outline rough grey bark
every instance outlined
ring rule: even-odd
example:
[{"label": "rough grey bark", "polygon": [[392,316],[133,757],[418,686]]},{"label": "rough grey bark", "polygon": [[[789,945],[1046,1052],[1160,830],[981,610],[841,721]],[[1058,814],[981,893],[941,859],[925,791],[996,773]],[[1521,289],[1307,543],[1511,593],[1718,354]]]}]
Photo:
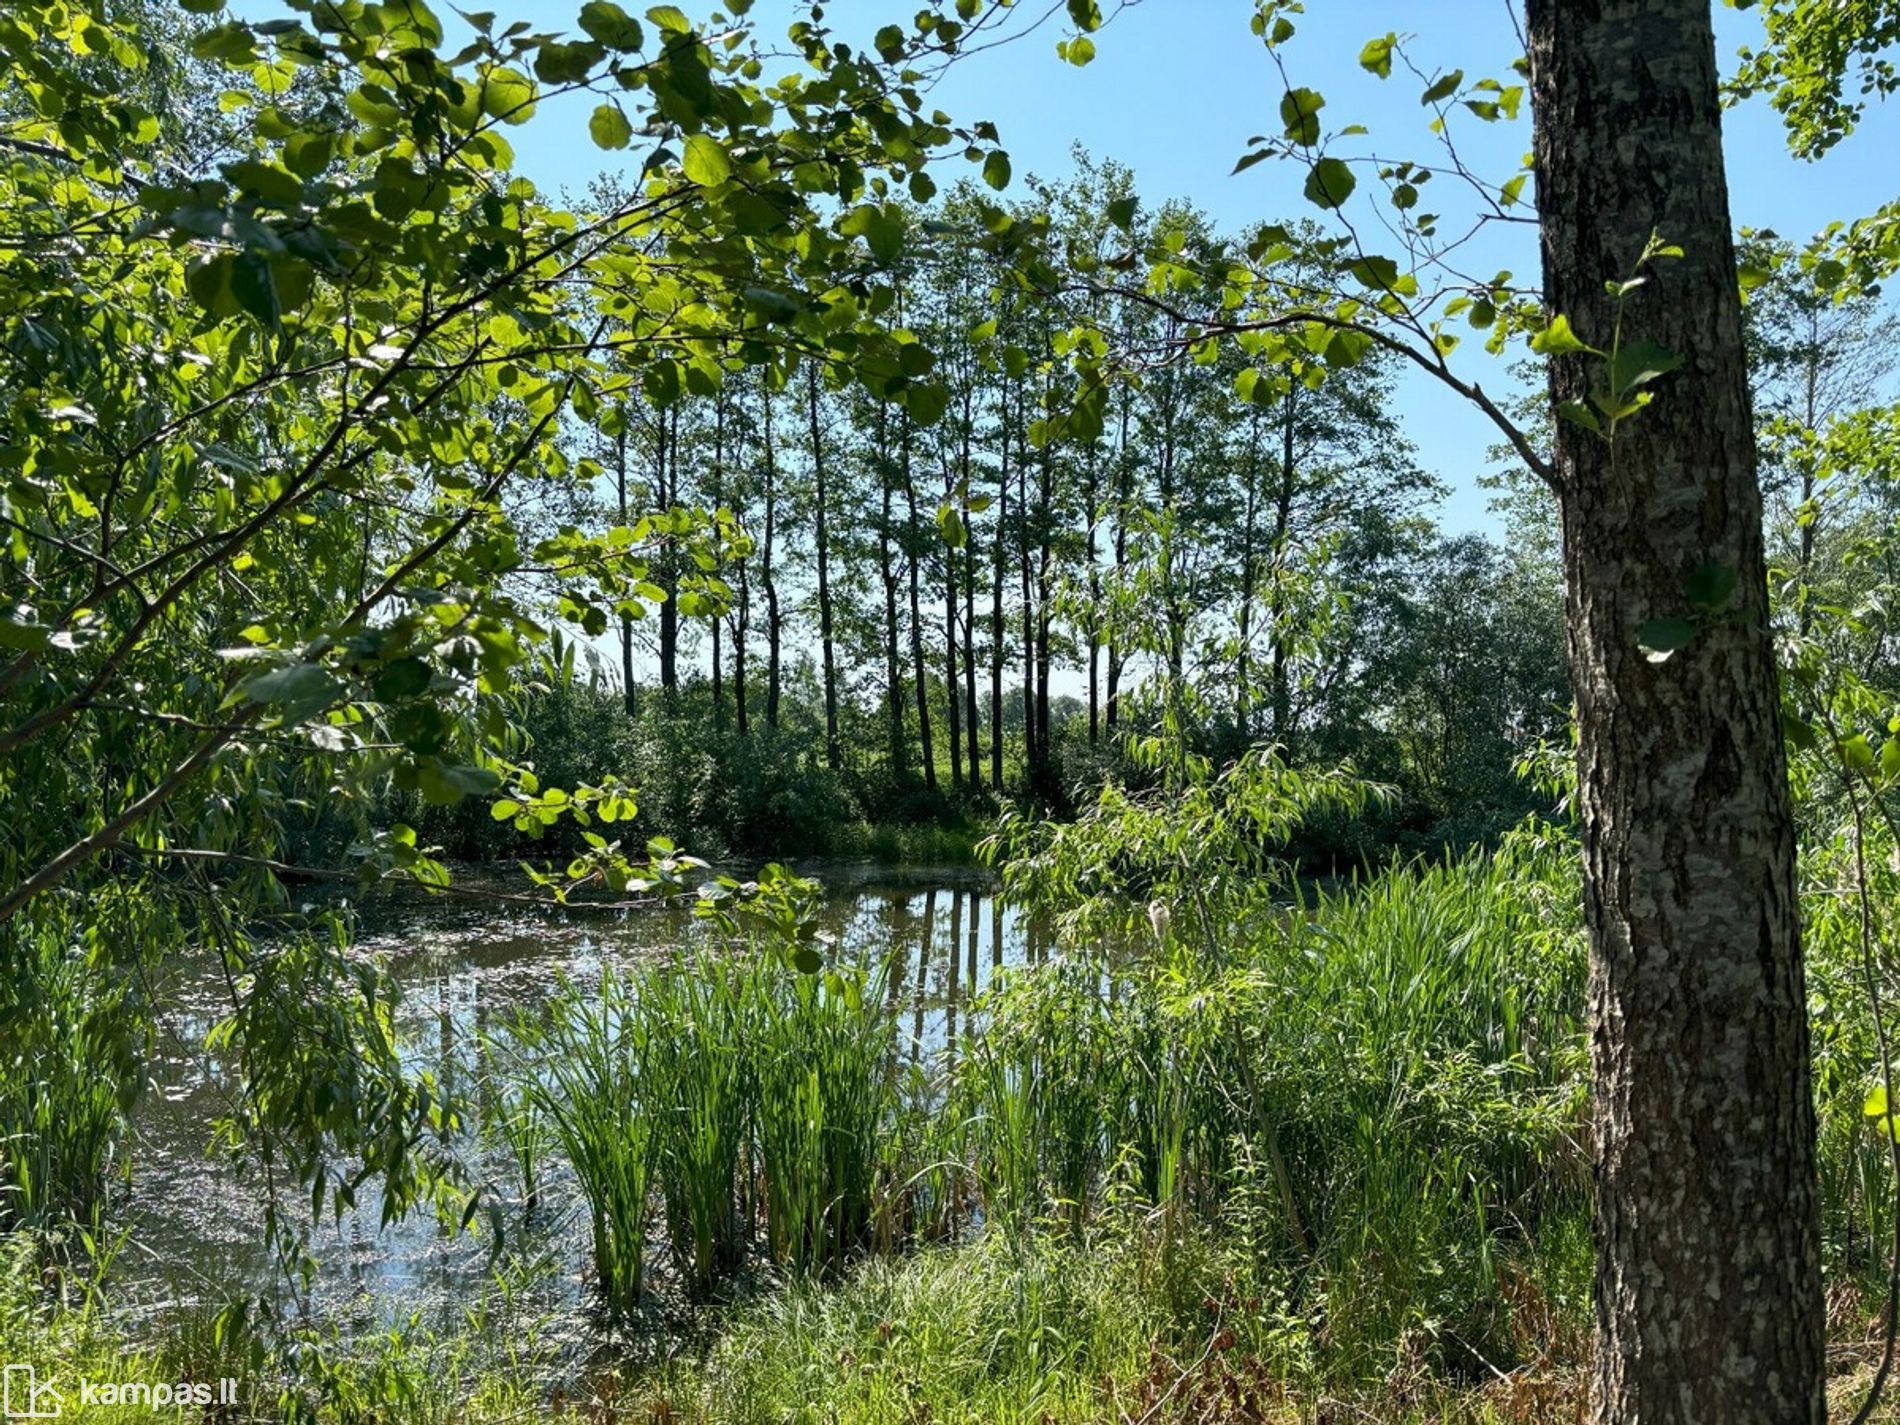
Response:
[{"label": "rough grey bark", "polygon": [[[1755,453],[1725,179],[1709,0],[1530,0],[1527,11],[1546,298],[1587,343],[1607,346],[1615,314],[1604,280],[1627,276],[1653,230],[1686,254],[1658,264],[1627,306],[1625,337],[1652,340],[1684,360],[1612,445],[1561,420],[1558,439],[1571,667],[1580,724],[1579,783],[1592,959],[1591,1004],[1598,1215],[1598,1420],[1778,1425],[1824,1420],[1824,1348],[1814,1136],[1790,804],[1770,636]],[[1667,661],[1650,661],[1638,643],[1647,620],[1697,617],[1684,580],[1706,565],[1734,573],[1731,605]],[[1556,359],[1550,381],[1556,402],[1584,399],[1603,371],[1595,357]]]}]

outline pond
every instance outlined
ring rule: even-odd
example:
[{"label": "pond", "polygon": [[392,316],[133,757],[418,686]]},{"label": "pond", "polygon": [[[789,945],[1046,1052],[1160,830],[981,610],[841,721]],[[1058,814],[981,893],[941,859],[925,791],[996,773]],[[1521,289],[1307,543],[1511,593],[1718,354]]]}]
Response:
[{"label": "pond", "polygon": [[[228,1163],[208,1151],[211,1124],[226,1111],[226,1067],[204,1048],[207,1030],[223,1012],[223,985],[210,966],[180,975],[127,1149],[131,1177],[116,1225],[126,1234],[110,1276],[112,1301],[131,1320],[163,1317],[264,1292],[354,1332],[412,1317],[441,1330],[459,1324],[469,1304],[494,1286],[498,1261],[505,1262],[513,1310],[537,1312],[584,1334],[587,1232],[571,1182],[555,1176],[535,1214],[507,1213],[506,1254],[498,1259],[492,1232],[450,1233],[424,1212],[379,1229],[380,1203],[366,1191],[356,1209],[314,1225],[309,1246],[320,1268],[307,1295],[280,1281],[264,1236],[263,1187],[239,1181]],[[584,987],[604,973],[674,956],[706,933],[685,905],[627,911],[554,913],[432,898],[380,910],[359,929],[359,951],[384,957],[403,988],[400,1023],[405,1053],[449,1090],[481,1099],[489,1090],[488,1042],[568,984]],[[801,868],[825,884],[823,919],[845,960],[890,958],[889,994],[900,999],[900,1053],[925,1058],[953,1039],[972,996],[989,987],[998,969],[1045,955],[1047,939],[1015,909],[1001,904],[989,874],[966,869],[900,870],[853,864]],[[460,1147],[478,1177],[507,1175],[506,1151],[471,1134]]]}]

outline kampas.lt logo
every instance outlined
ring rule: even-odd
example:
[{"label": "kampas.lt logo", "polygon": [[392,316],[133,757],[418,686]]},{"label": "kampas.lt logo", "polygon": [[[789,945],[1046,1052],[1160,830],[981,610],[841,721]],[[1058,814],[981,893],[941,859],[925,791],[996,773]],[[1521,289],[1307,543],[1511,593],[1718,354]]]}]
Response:
[{"label": "kampas.lt logo", "polygon": [[60,1417],[65,1402],[54,1386],[55,1377],[39,1380],[34,1365],[13,1363],[4,1366],[4,1395],[0,1402],[6,1419],[44,1419]]}]

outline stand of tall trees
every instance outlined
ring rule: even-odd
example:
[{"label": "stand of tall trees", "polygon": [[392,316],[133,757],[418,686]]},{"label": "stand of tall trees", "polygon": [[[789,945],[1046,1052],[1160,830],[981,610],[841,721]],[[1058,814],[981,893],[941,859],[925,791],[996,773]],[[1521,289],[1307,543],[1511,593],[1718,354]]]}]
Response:
[{"label": "stand of tall trees", "polygon": [[[1202,737],[1228,751],[1263,739],[1296,754],[1352,755],[1403,782],[1427,701],[1398,685],[1426,668],[1407,638],[1446,620],[1391,592],[1410,583],[1396,575],[1459,560],[1486,572],[1492,602],[1507,601],[1508,560],[1473,537],[1451,551],[1426,516],[1440,486],[1419,468],[1391,410],[1393,371],[1374,356],[1347,382],[1237,392],[1238,361],[1196,357],[1176,315],[1081,284],[1033,291],[961,233],[980,222],[978,192],[964,187],[905,217],[920,240],[899,275],[898,322],[916,341],[916,371],[944,389],[944,410],[929,423],[812,364],[757,373],[708,395],[672,391],[645,405],[609,459],[615,519],[629,478],[636,507],[723,506],[751,533],[750,548],[717,572],[728,593],[717,619],[680,621],[669,565],[655,574],[669,595],[657,618],[622,625],[621,675],[674,693],[685,679],[703,685],[716,727],[778,726],[800,660],[814,664],[823,763],[939,793],[1062,795],[1077,779],[1063,749],[1103,758],[1129,718],[1129,696],[1157,675],[1192,685]],[[1555,644],[1532,676],[1490,683],[1488,700],[1439,691],[1439,759],[1416,762],[1450,775],[1444,749],[1482,711],[1492,782],[1507,776],[1511,747],[1560,725],[1565,697]],[[1084,252],[1105,241],[1104,203],[1134,198],[1127,170],[1080,155],[1067,181],[1034,182],[1011,216]],[[1078,328],[1111,329],[1146,361],[1142,377],[1115,391],[1098,435],[1038,428],[1076,394],[1067,352]],[[1131,244],[1169,246],[1193,262],[1216,255],[1224,237],[1195,209],[1173,203],[1136,217]],[[1146,590],[1158,588],[1162,639],[1154,647],[1131,631]],[[1437,790],[1439,804],[1470,800],[1454,777]]]}]

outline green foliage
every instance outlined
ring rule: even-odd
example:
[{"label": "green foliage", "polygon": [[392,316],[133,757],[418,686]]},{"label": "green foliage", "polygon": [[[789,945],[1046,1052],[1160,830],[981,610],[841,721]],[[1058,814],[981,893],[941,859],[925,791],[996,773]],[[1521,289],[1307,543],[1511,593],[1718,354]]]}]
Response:
[{"label": "green foliage", "polygon": [[644,1278],[648,1201],[653,1161],[653,1117],[642,1102],[640,1031],[631,994],[621,978],[606,973],[593,993],[570,989],[550,1007],[545,1025],[524,1027],[524,1050],[529,1059],[521,1090],[546,1121],[577,1178],[589,1213],[596,1280],[603,1304],[616,1317],[628,1317],[638,1310]]},{"label": "green foliage", "polygon": [[55,927],[47,926],[0,982],[0,1129],[0,1233],[50,1233],[73,1226],[101,1232],[108,1183],[120,1153],[127,1103],[137,1070],[136,1047],[124,1030],[127,990],[110,986],[88,972],[87,957],[103,953],[103,947],[71,943]]}]

